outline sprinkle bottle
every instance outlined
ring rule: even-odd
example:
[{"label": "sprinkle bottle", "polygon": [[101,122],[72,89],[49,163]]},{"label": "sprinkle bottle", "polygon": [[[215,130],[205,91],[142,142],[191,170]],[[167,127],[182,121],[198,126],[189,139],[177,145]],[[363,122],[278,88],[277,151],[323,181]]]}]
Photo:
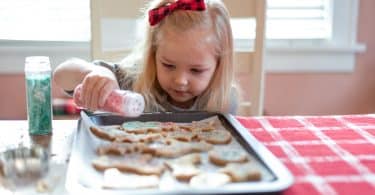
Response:
[{"label": "sprinkle bottle", "polygon": [[[106,100],[104,105],[102,109],[103,111],[115,113],[128,117],[136,117],[142,114],[144,110],[145,104],[144,98],[141,94],[137,93],[127,90],[115,90],[110,93],[110,94]],[[75,88],[73,97],[74,101],[79,107],[83,107],[83,104],[81,98],[81,93],[82,85],[79,85]]]},{"label": "sprinkle bottle", "polygon": [[49,57],[45,56],[30,56],[25,58],[25,77],[26,85],[27,107],[27,114],[29,130],[29,134],[34,135],[39,135],[48,134],[52,133],[52,115],[51,92],[51,69],[50,64]]}]

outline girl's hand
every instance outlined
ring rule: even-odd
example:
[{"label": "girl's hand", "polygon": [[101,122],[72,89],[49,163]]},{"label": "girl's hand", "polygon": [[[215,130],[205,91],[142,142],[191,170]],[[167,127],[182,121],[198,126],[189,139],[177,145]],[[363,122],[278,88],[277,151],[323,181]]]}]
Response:
[{"label": "girl's hand", "polygon": [[81,99],[84,107],[92,111],[100,109],[104,106],[105,101],[111,92],[116,89],[119,89],[119,85],[113,72],[108,69],[104,67],[98,66],[94,66],[91,72],[87,74],[84,78],[82,82],[82,86]]}]

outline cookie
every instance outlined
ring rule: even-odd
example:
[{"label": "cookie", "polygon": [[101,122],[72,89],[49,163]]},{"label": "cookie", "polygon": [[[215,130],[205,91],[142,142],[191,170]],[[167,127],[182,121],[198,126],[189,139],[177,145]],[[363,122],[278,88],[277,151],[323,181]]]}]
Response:
[{"label": "cookie", "polygon": [[167,140],[166,144],[162,144],[154,145],[150,146],[150,147],[154,152],[155,155],[160,157],[173,158],[179,157],[190,153],[199,152],[206,152],[212,149],[213,147],[212,145],[204,142],[183,142],[175,140]]},{"label": "cookie", "polygon": [[119,136],[123,136],[127,134],[116,127],[96,127],[92,126],[89,128],[91,132],[92,133],[97,137],[101,139],[107,140],[109,141],[113,141]]},{"label": "cookie", "polygon": [[172,170],[172,174],[176,179],[185,181],[190,180],[190,178],[200,173],[201,172],[199,168],[197,168],[196,164],[200,164],[201,160],[200,154],[196,153],[192,153],[172,160],[167,160],[165,161],[165,165]]},{"label": "cookie", "polygon": [[241,149],[229,148],[222,148],[218,149],[215,149],[208,152],[208,155],[210,162],[214,164],[219,166],[223,166],[227,164],[228,163],[242,163],[248,161],[248,156],[247,152]]},{"label": "cookie", "polygon": [[138,134],[134,134],[126,133],[122,135],[120,135],[115,137],[114,141],[117,142],[126,142],[131,143],[140,142],[149,143],[163,138],[163,137],[160,133],[156,133]]},{"label": "cookie", "polygon": [[97,137],[108,141],[123,142],[127,142],[131,143],[138,142],[146,142],[146,143],[154,141],[162,138],[162,135],[158,133],[138,134],[128,133],[120,129],[116,126],[110,127],[96,127],[92,126],[91,128],[90,126],[90,131]]},{"label": "cookie", "polygon": [[191,187],[198,188],[209,188],[218,187],[228,183],[232,180],[231,179],[227,174],[216,172],[204,172],[206,173],[201,173],[191,178],[189,184]]},{"label": "cookie", "polygon": [[202,131],[196,132],[197,138],[199,140],[203,140],[211,144],[227,144],[231,142],[232,137],[230,133],[228,131],[224,130],[213,130],[211,131]]},{"label": "cookie", "polygon": [[122,143],[112,142],[112,143],[104,145],[99,146],[96,151],[98,155],[104,155],[108,154],[117,155],[123,155],[131,153],[149,153],[153,152],[149,150],[147,145],[143,143]]},{"label": "cookie", "polygon": [[181,128],[190,131],[211,131],[215,129],[215,122],[213,121],[193,121],[192,123],[188,124],[182,124],[178,126]]},{"label": "cookie", "polygon": [[174,131],[180,129],[180,128],[177,123],[173,122],[165,122],[161,123],[162,132],[163,131]]},{"label": "cookie", "polygon": [[135,121],[130,121],[128,122],[124,122],[121,126],[124,131],[130,133],[140,134],[144,134],[150,132],[157,133],[162,131],[162,124],[161,122],[151,121],[147,122]]},{"label": "cookie", "polygon": [[160,178],[158,176],[152,175],[134,175],[124,174],[119,171],[119,170],[112,168],[107,170],[104,173],[103,184],[102,188],[117,189],[131,189],[150,188],[154,188],[158,187],[160,182]]},{"label": "cookie", "polygon": [[245,163],[230,163],[228,164],[223,168],[218,171],[227,174],[231,177],[231,181],[234,182],[253,181],[257,181],[261,179],[261,174],[259,170],[253,163],[249,162]]},{"label": "cookie", "polygon": [[165,168],[163,164],[159,163],[155,163],[151,161],[150,155],[138,155],[133,157],[127,156],[121,159],[109,158],[111,157],[106,156],[102,156],[92,161],[92,164],[95,169],[99,171],[103,171],[108,169],[115,168],[122,172],[135,173],[135,174],[144,175],[161,175]]},{"label": "cookie", "polygon": [[162,133],[164,137],[166,137],[168,139],[175,139],[180,141],[189,142],[193,140],[196,136],[196,134],[190,131],[185,130],[181,129],[177,129],[177,130],[165,132]]}]

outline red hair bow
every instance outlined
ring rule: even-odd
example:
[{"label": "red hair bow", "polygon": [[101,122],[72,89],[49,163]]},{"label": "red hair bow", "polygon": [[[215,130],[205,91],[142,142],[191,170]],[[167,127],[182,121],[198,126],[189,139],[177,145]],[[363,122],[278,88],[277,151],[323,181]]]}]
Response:
[{"label": "red hair bow", "polygon": [[187,10],[202,11],[206,9],[205,5],[204,0],[177,0],[176,2],[172,3],[166,5],[161,7],[155,8],[149,11],[149,22],[151,26],[158,24],[163,18],[171,13],[176,10]]}]

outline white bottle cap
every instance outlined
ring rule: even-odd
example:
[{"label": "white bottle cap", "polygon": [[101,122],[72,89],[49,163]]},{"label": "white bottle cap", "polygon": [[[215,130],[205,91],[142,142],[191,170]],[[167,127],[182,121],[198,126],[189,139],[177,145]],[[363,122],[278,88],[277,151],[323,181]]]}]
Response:
[{"label": "white bottle cap", "polygon": [[48,56],[27,56],[25,60],[25,72],[38,72],[51,71],[51,68],[49,58]]},{"label": "white bottle cap", "polygon": [[127,98],[124,98],[124,101],[123,108],[124,115],[130,117],[136,117],[142,114],[144,110],[145,106],[145,102],[143,97],[141,94],[137,93],[126,93]]}]

